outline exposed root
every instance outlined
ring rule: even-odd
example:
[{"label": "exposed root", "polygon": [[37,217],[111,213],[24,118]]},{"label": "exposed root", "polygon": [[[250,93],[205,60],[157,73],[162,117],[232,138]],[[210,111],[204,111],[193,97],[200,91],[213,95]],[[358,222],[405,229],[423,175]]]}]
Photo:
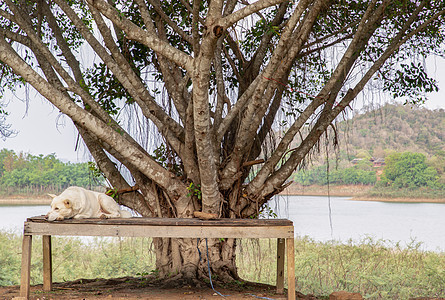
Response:
[{"label": "exposed root", "polygon": [[205,285],[202,281],[195,278],[193,278],[187,277],[182,274],[178,274],[174,276],[163,280],[163,284],[162,287],[165,288],[178,288],[186,286],[198,287],[198,288],[202,287],[206,286]]}]

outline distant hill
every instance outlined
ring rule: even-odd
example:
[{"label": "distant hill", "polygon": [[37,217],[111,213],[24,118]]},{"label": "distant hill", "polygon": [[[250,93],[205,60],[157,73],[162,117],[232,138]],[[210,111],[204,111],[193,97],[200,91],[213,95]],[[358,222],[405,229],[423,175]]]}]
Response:
[{"label": "distant hill", "polygon": [[435,155],[439,151],[445,151],[445,109],[430,110],[425,108],[413,107],[397,104],[387,104],[380,108],[368,111],[356,115],[350,120],[343,121],[337,124],[341,151],[348,151],[349,155],[354,156],[358,155],[362,152],[367,152],[374,157],[384,157],[389,153],[394,151],[399,152],[403,152],[407,151],[423,153],[429,156]]},{"label": "distant hill", "polygon": [[371,110],[367,109],[350,119],[339,122],[335,125],[339,146],[333,147],[332,138],[334,131],[331,127],[328,137],[330,141],[327,156],[323,140],[308,161],[309,163],[296,171],[292,177],[295,182],[303,186],[334,184],[347,185],[363,185],[374,186],[366,193],[378,197],[396,197],[429,198],[442,198],[445,187],[445,109],[431,110],[424,108],[406,106],[398,104],[387,104],[380,108]]}]

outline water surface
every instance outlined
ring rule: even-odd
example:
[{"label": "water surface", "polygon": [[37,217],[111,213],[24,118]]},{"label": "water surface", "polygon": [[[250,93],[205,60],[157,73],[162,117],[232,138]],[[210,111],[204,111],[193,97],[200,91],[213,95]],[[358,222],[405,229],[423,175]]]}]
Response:
[{"label": "water surface", "polygon": [[[351,239],[358,242],[368,237],[396,242],[400,242],[401,246],[405,247],[414,241],[422,244],[420,249],[435,251],[445,251],[445,204],[439,203],[404,203],[365,201],[352,201],[345,197],[299,196],[278,196],[270,202],[270,206],[280,218],[288,218],[294,222],[295,232],[298,236],[307,236],[314,240],[319,241],[339,240],[345,242]],[[18,205],[0,205],[0,230],[13,231],[19,233],[23,231],[23,223],[28,217],[46,214],[49,209],[49,205],[34,205],[30,206]]]},{"label": "water surface", "polygon": [[21,232],[23,231],[23,225],[26,219],[33,216],[44,215],[49,211],[50,207],[49,205],[0,205],[0,230],[6,231]]},{"label": "water surface", "polygon": [[414,241],[422,243],[422,250],[445,251],[445,203],[403,203],[368,201],[352,201],[345,197],[293,196],[280,196],[270,202],[270,207],[277,211],[279,217],[288,218],[294,222],[295,231],[298,236],[307,236],[318,241],[336,240],[345,241],[352,239],[357,241],[369,237],[397,242],[405,247]]}]

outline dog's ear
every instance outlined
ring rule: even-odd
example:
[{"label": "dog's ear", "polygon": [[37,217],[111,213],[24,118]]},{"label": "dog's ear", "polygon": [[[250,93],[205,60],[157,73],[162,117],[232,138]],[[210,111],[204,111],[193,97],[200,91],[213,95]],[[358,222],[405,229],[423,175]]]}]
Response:
[{"label": "dog's ear", "polygon": [[46,194],[49,196],[52,198],[58,197],[56,195],[52,194]]},{"label": "dog's ear", "polygon": [[64,200],[63,202],[66,208],[70,208],[72,205],[71,201],[67,199],[68,200]]}]

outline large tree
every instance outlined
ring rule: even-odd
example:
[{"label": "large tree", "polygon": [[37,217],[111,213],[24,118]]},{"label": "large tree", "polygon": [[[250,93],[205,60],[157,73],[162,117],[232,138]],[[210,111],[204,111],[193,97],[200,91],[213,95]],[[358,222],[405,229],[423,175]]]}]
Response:
[{"label": "large tree", "polygon": [[[340,114],[346,110],[371,79],[375,79],[372,85],[412,101],[421,100],[424,93],[437,89],[435,81],[428,78],[422,63],[425,56],[443,53],[445,1],[441,0],[301,0],[297,1],[261,0],[251,3],[245,0],[179,1],[155,0],[3,0],[0,4],[0,51],[2,90],[26,82],[73,121],[97,165],[116,190],[133,190],[119,197],[120,203],[135,210],[143,216],[189,218],[196,211],[216,214],[222,218],[255,218],[265,203],[286,187],[288,178],[317,144]],[[190,280],[206,276],[205,257],[201,261],[194,240],[156,239],[157,267],[161,276],[172,274]],[[234,258],[235,240],[225,239],[210,242],[210,252],[213,272],[223,281],[238,278]]]}]

